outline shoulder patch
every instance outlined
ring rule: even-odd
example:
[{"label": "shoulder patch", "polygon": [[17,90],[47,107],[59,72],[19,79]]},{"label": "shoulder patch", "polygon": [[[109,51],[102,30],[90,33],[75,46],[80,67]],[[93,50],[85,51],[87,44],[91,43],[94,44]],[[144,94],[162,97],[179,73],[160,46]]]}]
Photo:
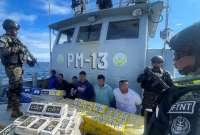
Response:
[{"label": "shoulder patch", "polygon": [[176,113],[176,114],[180,113],[187,114],[193,114],[194,113],[194,109],[196,104],[196,101],[181,101],[183,102],[178,102],[172,105],[168,113],[173,114],[171,113]]},{"label": "shoulder patch", "polygon": [[9,42],[12,42],[12,39],[5,35],[1,35],[3,36],[0,36],[0,42],[4,43],[6,46],[7,48],[9,46]]},{"label": "shoulder patch", "polygon": [[0,36],[0,42],[5,43],[7,42],[7,40],[5,36]]},{"label": "shoulder patch", "polygon": [[190,121],[185,117],[179,116],[174,119],[173,120],[171,127],[171,131],[172,135],[188,135],[191,130],[191,125]]}]

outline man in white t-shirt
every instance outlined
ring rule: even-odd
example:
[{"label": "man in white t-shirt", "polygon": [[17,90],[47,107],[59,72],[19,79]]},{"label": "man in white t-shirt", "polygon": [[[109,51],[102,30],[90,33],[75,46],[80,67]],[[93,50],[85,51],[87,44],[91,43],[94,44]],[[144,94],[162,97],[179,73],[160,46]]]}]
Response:
[{"label": "man in white t-shirt", "polygon": [[126,80],[121,80],[119,83],[119,88],[115,88],[114,91],[114,95],[116,102],[116,107],[120,110],[126,112],[132,113],[136,113],[137,109],[136,105],[137,106],[139,106],[141,103],[142,102],[140,97],[137,93],[132,90],[133,89],[128,88],[128,81]]}]

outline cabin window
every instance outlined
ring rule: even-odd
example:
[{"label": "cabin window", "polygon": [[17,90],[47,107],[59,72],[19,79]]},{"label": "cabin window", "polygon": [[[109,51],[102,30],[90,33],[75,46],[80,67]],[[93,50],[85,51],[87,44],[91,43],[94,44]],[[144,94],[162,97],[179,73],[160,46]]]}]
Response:
[{"label": "cabin window", "polygon": [[127,20],[123,21],[111,22],[109,24],[107,36],[107,40],[124,39],[129,39],[138,38],[139,34],[139,20]]},{"label": "cabin window", "polygon": [[69,29],[65,30],[64,30],[60,32],[60,35],[58,40],[58,44],[60,44],[71,43],[72,41],[73,36],[74,32],[74,28]]},{"label": "cabin window", "polygon": [[77,40],[77,42],[85,42],[94,41],[98,41],[100,39],[100,35],[102,24],[94,24],[96,25],[82,26],[80,28]]}]

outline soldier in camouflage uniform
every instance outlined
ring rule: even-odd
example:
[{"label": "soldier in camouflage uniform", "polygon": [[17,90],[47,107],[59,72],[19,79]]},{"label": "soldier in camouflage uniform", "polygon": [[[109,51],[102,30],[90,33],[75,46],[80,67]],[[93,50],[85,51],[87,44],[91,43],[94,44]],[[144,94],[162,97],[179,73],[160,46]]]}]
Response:
[{"label": "soldier in camouflage uniform", "polygon": [[0,36],[0,53],[1,63],[5,66],[5,70],[7,75],[9,79],[8,101],[8,103],[7,110],[12,109],[11,117],[15,118],[21,115],[23,114],[21,113],[19,108],[20,102],[20,94],[22,87],[22,81],[23,69],[22,67],[24,63],[26,63],[33,68],[34,64],[35,66],[36,60],[31,54],[26,47],[21,42],[17,37],[18,32],[20,28],[20,26],[14,21],[10,19],[6,19],[3,23],[3,27],[6,32],[4,35]]},{"label": "soldier in camouflage uniform", "polygon": [[[151,119],[148,132],[148,135],[200,135],[200,114],[200,84],[193,84],[187,85],[186,83],[183,87],[179,85],[175,87],[165,90],[161,95],[157,101],[157,105],[155,108],[155,112]],[[175,66],[181,74],[186,75],[191,75],[195,76],[200,75],[200,22],[199,22],[183,30],[173,37],[169,43],[169,45],[174,52],[174,56]]]}]

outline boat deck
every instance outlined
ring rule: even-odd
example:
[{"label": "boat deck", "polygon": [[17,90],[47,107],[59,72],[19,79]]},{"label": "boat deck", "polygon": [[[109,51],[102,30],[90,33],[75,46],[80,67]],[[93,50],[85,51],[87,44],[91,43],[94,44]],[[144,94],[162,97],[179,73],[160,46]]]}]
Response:
[{"label": "boat deck", "polygon": [[[7,110],[7,104],[3,103],[5,104],[0,104],[0,128],[0,130],[2,126],[3,128],[7,126],[12,123],[14,119],[11,119],[10,117],[10,113],[12,112],[8,111]],[[32,95],[32,102],[54,102],[62,99],[62,97],[46,96],[36,96]],[[26,112],[29,104],[25,103],[26,104],[21,104],[21,105],[20,109],[24,112]]]},{"label": "boat deck", "polygon": [[[0,124],[3,128],[4,127],[12,123],[14,119],[10,118],[10,113],[12,112],[8,111],[7,110],[7,104],[1,104],[0,107],[0,116],[1,114],[0,120]],[[23,104],[21,105],[21,109],[24,113],[25,112],[27,107],[28,107],[28,104]]]}]

